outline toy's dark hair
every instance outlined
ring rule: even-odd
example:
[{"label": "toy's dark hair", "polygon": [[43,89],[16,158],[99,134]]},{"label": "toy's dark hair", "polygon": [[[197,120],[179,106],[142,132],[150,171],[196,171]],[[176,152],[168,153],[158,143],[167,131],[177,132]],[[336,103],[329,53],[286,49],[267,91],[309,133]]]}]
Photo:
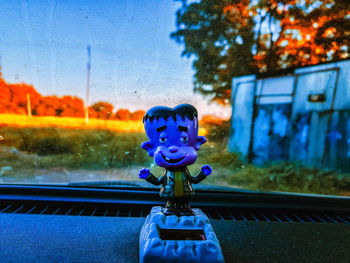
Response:
[{"label": "toy's dark hair", "polygon": [[161,106],[152,107],[152,108],[148,110],[144,116],[143,121],[144,122],[148,120],[152,121],[155,119],[163,118],[166,120],[170,117],[172,117],[175,121],[176,119],[176,115],[180,115],[183,119],[186,117],[191,120],[195,119],[193,118],[198,118],[198,113],[195,107],[189,104],[180,104],[173,108],[172,108]]}]

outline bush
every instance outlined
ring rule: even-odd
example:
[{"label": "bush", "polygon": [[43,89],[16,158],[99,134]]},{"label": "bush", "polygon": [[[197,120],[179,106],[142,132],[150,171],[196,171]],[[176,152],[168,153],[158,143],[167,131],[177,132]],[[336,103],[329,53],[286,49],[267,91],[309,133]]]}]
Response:
[{"label": "bush", "polygon": [[296,192],[302,193],[333,194],[337,195],[349,192],[350,188],[350,175],[339,173],[335,171],[330,171],[307,167],[302,165],[299,163],[293,163],[281,162],[261,167],[257,167],[253,165],[244,166],[233,171],[226,179],[229,184],[238,186],[254,190],[267,191],[273,191]]},{"label": "bush", "polygon": [[214,123],[206,123],[205,128],[206,126],[207,132],[208,130],[207,137],[208,141],[211,142],[219,143],[225,145],[227,145],[230,129],[230,121],[222,121],[218,123],[212,122]]},{"label": "bush", "polygon": [[152,159],[148,157],[147,153],[140,147],[142,141],[146,139],[143,134],[119,134],[109,131],[96,131],[94,134],[88,133],[75,138],[77,142],[74,149],[74,166],[78,167],[93,168],[106,168],[123,167],[133,165],[144,165],[149,163]]},{"label": "bush", "polygon": [[18,131],[18,142],[18,150],[25,151],[31,153],[35,153],[39,155],[47,155],[64,154],[73,153],[73,142],[66,137],[62,136],[60,130],[53,128],[27,128]]},{"label": "bush", "polygon": [[28,137],[26,136],[22,137],[22,141],[19,147],[19,150],[26,151],[30,153],[35,153],[39,155],[47,155],[64,154],[73,153],[73,144],[71,141],[56,134],[51,137]]},{"label": "bush", "polygon": [[51,167],[62,166],[76,168],[103,169],[107,168],[122,167],[133,165],[148,165],[152,160],[148,155],[140,146],[142,141],[146,140],[146,135],[135,133],[130,134],[124,133],[118,133],[107,130],[83,130],[52,128],[27,128],[23,129],[5,128],[0,130],[0,134],[4,136],[3,145],[15,147],[22,151],[36,154],[40,156],[44,156],[46,158],[40,157],[37,161],[39,167],[50,167],[50,161]]}]

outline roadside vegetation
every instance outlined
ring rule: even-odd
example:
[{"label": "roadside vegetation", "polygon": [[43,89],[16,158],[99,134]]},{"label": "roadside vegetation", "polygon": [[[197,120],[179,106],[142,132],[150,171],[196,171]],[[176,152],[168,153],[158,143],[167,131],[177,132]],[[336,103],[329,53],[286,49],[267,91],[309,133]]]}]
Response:
[{"label": "roadside vegetation", "polygon": [[[2,127],[0,131],[0,177],[9,177],[24,176],[29,170],[33,173],[41,169],[55,169],[62,168],[70,170],[78,170],[82,169],[92,171],[108,170],[129,167],[150,167],[156,175],[160,175],[162,169],[152,165],[152,159],[140,147],[141,142],[147,138],[144,133],[118,133],[107,130],[91,130],[48,128],[20,128]],[[228,133],[225,127],[221,129],[209,130],[208,134],[209,142],[200,149],[198,161],[190,167],[193,176],[198,172],[203,164],[210,164],[213,168],[213,174],[207,178],[204,183],[225,186],[230,186],[253,190],[268,191],[278,191],[335,195],[350,195],[350,174],[307,167],[297,163],[288,163],[284,162],[267,164],[260,167],[244,163],[240,155],[227,152],[225,144],[220,142],[220,134]],[[132,173],[129,180],[138,180],[136,175]]]}]

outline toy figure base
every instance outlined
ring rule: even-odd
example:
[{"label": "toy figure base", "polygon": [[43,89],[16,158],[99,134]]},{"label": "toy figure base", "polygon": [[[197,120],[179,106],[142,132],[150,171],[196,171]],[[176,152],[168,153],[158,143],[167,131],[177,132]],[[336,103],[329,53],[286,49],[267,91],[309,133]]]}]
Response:
[{"label": "toy figure base", "polygon": [[164,207],[166,208],[162,208],[162,213],[167,216],[173,215],[180,216],[193,216],[195,215],[192,209],[188,208],[180,210],[179,209],[175,209]]},{"label": "toy figure base", "polygon": [[204,263],[208,262],[224,262],[223,255],[218,241],[208,218],[200,209],[192,209],[195,216],[183,216],[179,217],[175,215],[163,215],[161,206],[157,206],[152,208],[141,230],[139,244],[139,258],[141,263],[160,262],[169,262],[173,263],[178,262],[184,263],[195,262],[200,262]]}]

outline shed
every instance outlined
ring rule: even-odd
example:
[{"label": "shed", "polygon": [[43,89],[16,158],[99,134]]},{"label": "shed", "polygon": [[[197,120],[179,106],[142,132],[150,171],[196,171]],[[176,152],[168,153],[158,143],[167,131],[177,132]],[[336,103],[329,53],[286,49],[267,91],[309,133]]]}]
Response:
[{"label": "shed", "polygon": [[252,75],[233,78],[232,86],[232,108],[231,129],[228,148],[230,152],[239,152],[250,161],[256,164],[260,164],[270,161],[299,161],[310,166],[350,171],[350,60],[344,61],[293,69],[290,73],[274,76],[263,76]]}]

